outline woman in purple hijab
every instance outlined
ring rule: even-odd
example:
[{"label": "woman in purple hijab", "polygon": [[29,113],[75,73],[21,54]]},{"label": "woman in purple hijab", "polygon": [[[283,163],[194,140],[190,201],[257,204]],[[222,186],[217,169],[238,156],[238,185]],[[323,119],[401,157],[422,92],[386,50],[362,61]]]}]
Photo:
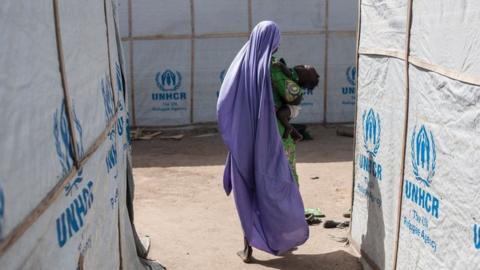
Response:
[{"label": "woman in purple hijab", "polygon": [[226,162],[224,174],[224,188],[228,196],[232,190],[245,237],[245,250],[239,254],[246,263],[251,259],[251,246],[275,255],[280,255],[302,244],[308,239],[309,231],[304,215],[304,206],[285,153],[277,126],[270,74],[271,56],[278,48],[280,40],[280,32],[277,25],[270,21],[262,21],[254,28],[249,39],[235,57],[226,74],[221,88],[217,105],[217,114],[220,132],[229,151]]}]

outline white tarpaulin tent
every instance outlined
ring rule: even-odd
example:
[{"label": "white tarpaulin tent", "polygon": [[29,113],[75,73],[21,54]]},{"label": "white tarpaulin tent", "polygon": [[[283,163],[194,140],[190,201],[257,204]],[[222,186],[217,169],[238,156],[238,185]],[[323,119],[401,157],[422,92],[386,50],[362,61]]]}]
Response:
[{"label": "white tarpaulin tent", "polygon": [[250,30],[261,20],[272,20],[278,23],[282,31],[282,38],[278,55],[284,57],[291,66],[298,64],[309,64],[315,66],[321,77],[319,86],[311,92],[306,93],[302,113],[297,121],[305,123],[330,123],[353,122],[354,115],[355,69],[355,31],[357,8],[357,0],[230,0],[226,1],[210,0],[144,0],[140,1],[120,0],[120,30],[128,62],[129,77],[132,91],[132,121],[134,126],[153,126],[186,125],[197,123],[216,122],[216,100],[225,71],[238,51],[248,38]]},{"label": "white tarpaulin tent", "polygon": [[129,156],[129,124],[123,79],[121,54],[114,16],[114,5],[111,0],[100,1],[46,0],[27,1],[23,0],[5,0],[0,7],[0,32],[2,39],[0,50],[0,124],[0,150],[0,266],[1,270],[14,269],[144,269],[135,247],[134,232],[127,209],[127,171]]},{"label": "white tarpaulin tent", "polygon": [[478,180],[480,173],[480,36],[480,2],[476,0],[361,0],[358,53],[358,91],[357,96],[353,210],[352,217],[351,242],[361,251],[365,269],[480,269],[480,187]]}]

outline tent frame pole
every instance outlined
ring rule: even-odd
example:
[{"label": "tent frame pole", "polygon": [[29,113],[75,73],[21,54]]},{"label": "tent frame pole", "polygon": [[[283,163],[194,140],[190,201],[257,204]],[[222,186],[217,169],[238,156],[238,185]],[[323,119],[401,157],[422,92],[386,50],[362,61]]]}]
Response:
[{"label": "tent frame pole", "polygon": [[327,110],[328,104],[327,100],[328,96],[328,60],[329,28],[329,0],[325,0],[325,11],[324,36],[325,40],[324,47],[324,82],[323,86],[324,90],[323,95],[324,93],[323,100],[323,117],[322,121],[325,126],[327,123]]},{"label": "tent frame pole", "polygon": [[394,242],[393,263],[393,267],[392,269],[396,270],[397,266],[399,246],[401,219],[402,210],[404,178],[405,172],[405,164],[406,154],[409,113],[410,86],[409,77],[409,64],[410,46],[410,42],[412,23],[413,0],[408,0],[407,7],[407,14],[406,34],[404,58],[404,65],[405,63],[404,71],[404,81],[405,91],[404,118],[403,143],[401,161],[401,169],[399,185],[398,192],[398,202],[396,211],[397,213],[396,236]]},{"label": "tent frame pole", "polygon": [[[350,206],[351,206],[350,224],[352,224],[353,219],[353,208],[355,189],[356,165],[356,159],[355,155],[356,145],[357,123],[358,111],[358,106],[359,76],[359,59],[360,55],[359,51],[360,47],[361,27],[361,8],[362,0],[359,0],[357,10],[357,24],[356,47],[356,79],[355,100],[354,121],[353,150],[353,157],[352,164],[353,162],[352,175],[352,183],[351,198],[351,202]],[[352,241],[351,233],[352,225],[349,228],[349,233],[348,233],[351,243]]]}]

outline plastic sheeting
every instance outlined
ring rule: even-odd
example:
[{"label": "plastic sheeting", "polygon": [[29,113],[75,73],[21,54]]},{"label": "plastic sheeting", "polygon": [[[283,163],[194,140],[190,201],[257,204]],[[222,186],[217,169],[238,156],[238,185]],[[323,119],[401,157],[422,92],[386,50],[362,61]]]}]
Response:
[{"label": "plastic sheeting", "polygon": [[[135,36],[144,36],[166,34],[189,34],[191,31],[190,5],[189,0],[166,0],[162,1],[154,0],[143,0],[141,1],[131,1],[132,8],[131,11],[133,20],[132,21],[132,34]],[[124,18],[120,18],[120,20],[124,20]]]},{"label": "plastic sheeting", "polygon": [[403,199],[401,219],[398,269],[473,269],[480,264],[479,226],[480,214],[478,207],[480,203],[478,180],[480,173],[478,162],[480,158],[480,140],[478,136],[480,129],[480,87],[466,84],[414,67],[410,67],[410,87],[411,91],[405,162],[404,188],[402,194]]},{"label": "plastic sheeting", "polygon": [[212,106],[212,101],[217,99],[222,82],[226,72],[230,64],[230,58],[232,60],[245,43],[244,38],[221,38],[203,39],[196,41],[195,78],[195,82],[196,90],[193,102],[194,116],[194,122],[210,122],[216,118],[216,106]]},{"label": "plastic sheeting", "polygon": [[352,238],[361,245],[361,249],[368,254],[380,269],[390,269],[393,262],[393,248],[397,224],[396,219],[396,208],[398,204],[398,196],[399,180],[401,175],[402,135],[404,104],[405,93],[403,87],[404,81],[402,61],[392,58],[361,56],[359,64],[359,87],[362,91],[358,92],[358,117],[356,133],[355,166],[356,171],[355,177]]},{"label": "plastic sheeting", "polygon": [[328,42],[329,51],[328,58],[328,63],[330,63],[328,67],[328,75],[327,79],[328,83],[327,100],[327,123],[348,122],[354,114],[355,108],[356,71],[355,64],[350,60],[355,57],[355,38],[348,35],[330,35]]},{"label": "plastic sheeting", "polygon": [[291,1],[263,0],[252,0],[252,15],[254,24],[264,20],[272,20],[276,22],[282,31],[318,31],[326,29],[326,1],[310,0],[303,0],[297,1],[293,5]]},{"label": "plastic sheeting", "polygon": [[134,101],[135,115],[137,119],[142,119],[142,124],[146,126],[171,125],[180,125],[189,123],[191,94],[190,58],[190,41],[184,40],[157,40],[155,41],[134,41],[132,45],[134,57],[133,62],[134,67],[133,72],[135,89],[145,89],[145,94],[141,95],[136,94]]},{"label": "plastic sheeting", "polygon": [[414,0],[415,15],[412,21],[412,25],[411,34],[412,38],[411,47],[411,55],[433,64],[454,70],[461,73],[470,74],[477,77],[480,72],[480,53],[480,42],[478,42],[478,24],[480,13],[480,5],[479,1],[465,0],[460,1],[450,0],[436,1]]},{"label": "plastic sheeting", "polygon": [[[480,218],[478,209],[480,189],[478,185],[480,153],[480,80],[480,63],[479,59],[480,31],[477,26],[480,22],[480,2],[472,0],[456,1],[452,0],[440,1],[412,0],[381,1],[361,0],[361,8],[359,62],[359,88],[357,96],[357,107],[354,192],[351,235],[352,243],[361,250],[365,269],[477,269],[480,262]],[[361,157],[371,151],[371,157]],[[375,181],[380,174],[382,181]]]},{"label": "plastic sheeting", "polygon": [[403,52],[404,50],[406,34],[405,33],[406,28],[407,0],[386,0],[382,1],[376,0],[361,0],[361,12],[360,48],[365,48],[387,50]]},{"label": "plastic sheeting", "polygon": [[249,32],[255,24],[263,20],[272,20],[278,23],[283,33],[278,56],[285,58],[290,65],[301,64],[309,64],[315,66],[321,77],[319,86],[312,91],[308,91],[303,104],[303,109],[297,122],[312,123],[330,122],[328,123],[352,122],[354,116],[355,70],[355,34],[356,28],[357,0],[298,0],[293,5],[291,1],[240,0],[224,1],[205,0],[158,1],[142,1],[120,0],[121,30],[125,52],[129,52],[128,57],[133,59],[129,69],[133,71],[133,104],[134,126],[162,126],[183,125],[216,121],[215,113],[217,96],[221,83],[223,74],[238,51],[248,38]]},{"label": "plastic sheeting", "polygon": [[[0,156],[0,269],[120,269],[144,269],[137,256],[126,206],[126,187],[127,157],[130,151],[128,135],[129,116],[122,76],[122,65],[114,17],[115,4],[110,1],[56,1],[46,0],[30,1],[8,0],[0,10],[0,32],[5,40],[0,50],[0,102],[3,112],[0,116],[1,129]],[[74,163],[76,159],[81,162],[77,168]],[[58,8],[56,13],[54,7],[56,3]],[[56,33],[56,24],[60,31]]]}]

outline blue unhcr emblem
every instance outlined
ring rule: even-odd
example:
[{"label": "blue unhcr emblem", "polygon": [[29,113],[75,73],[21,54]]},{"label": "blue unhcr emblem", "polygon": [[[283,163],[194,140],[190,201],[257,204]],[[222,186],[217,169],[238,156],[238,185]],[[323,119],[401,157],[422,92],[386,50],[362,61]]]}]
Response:
[{"label": "blue unhcr emblem", "polygon": [[114,101],[112,93],[112,89],[110,83],[109,84],[110,79],[108,75],[103,79],[101,79],[101,89],[104,102],[105,111],[105,115],[107,120],[108,121],[112,119],[114,114]]},{"label": "blue unhcr emblem", "polygon": [[355,86],[356,82],[356,67],[353,66],[349,66],[346,72],[347,81],[353,86]]},{"label": "blue unhcr emblem", "polygon": [[57,153],[57,157],[61,165],[63,175],[66,175],[71,168],[73,163],[73,151],[69,132],[68,128],[68,124],[66,115],[64,102],[62,102],[61,108],[55,112],[54,117],[54,122],[53,131],[55,140],[55,144]]},{"label": "blue unhcr emblem", "polygon": [[93,185],[94,185],[92,181],[88,181],[81,191],[74,198],[71,202],[56,219],[56,225],[57,239],[59,247],[63,247],[75,234],[79,232],[86,223],[86,217],[88,213],[92,206],[94,200],[93,191]]},{"label": "blue unhcr emblem", "polygon": [[115,128],[108,133],[109,140],[113,143],[107,153],[107,155],[105,159],[107,171],[108,173],[117,165],[118,161],[118,154],[117,152],[115,139],[116,133]]},{"label": "blue unhcr emblem", "polygon": [[479,226],[476,224],[475,223],[473,230],[474,228],[474,245],[477,250],[480,250],[480,226]]},{"label": "blue unhcr emblem", "polygon": [[171,70],[167,69],[166,71],[157,73],[155,78],[157,85],[161,91],[175,91],[179,89],[181,85],[182,77],[179,71],[174,72]]},{"label": "blue unhcr emblem", "polygon": [[[58,108],[54,114],[53,135],[54,133],[56,151],[62,170],[63,175],[66,175],[70,170],[73,164],[73,147],[68,127],[68,122],[65,107],[64,101],[62,101],[62,105],[59,111]],[[77,132],[77,138],[79,141],[75,143],[80,156],[84,156],[83,139],[83,130],[81,126],[80,122],[76,114],[74,105],[72,109],[73,110],[74,126]]]},{"label": "blue unhcr emblem", "polygon": [[76,142],[77,149],[80,152],[78,153],[80,157],[83,157],[84,155],[83,138],[83,130],[81,126],[80,122],[76,114],[75,107],[72,101],[72,109],[74,118],[74,122],[75,128],[78,134],[78,138],[76,138],[80,141]]},{"label": "blue unhcr emblem", "polygon": [[436,164],[436,150],[434,138],[432,132],[427,132],[427,131],[424,125],[422,125],[417,135],[416,131],[416,127],[414,127],[411,140],[411,154],[413,170],[416,179],[424,184],[429,187],[435,174]]},{"label": "blue unhcr emblem", "polygon": [[381,125],[380,121],[380,117],[378,113],[376,115],[373,109],[370,109],[367,114],[367,111],[364,112],[362,117],[363,123],[363,128],[364,146],[368,154],[373,155],[371,156],[376,156],[379,150],[380,146]]}]

